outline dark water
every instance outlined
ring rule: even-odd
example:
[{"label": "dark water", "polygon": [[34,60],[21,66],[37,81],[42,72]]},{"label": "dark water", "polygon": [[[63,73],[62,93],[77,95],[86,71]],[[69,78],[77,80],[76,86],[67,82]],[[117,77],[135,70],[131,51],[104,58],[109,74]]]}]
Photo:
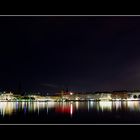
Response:
[{"label": "dark water", "polygon": [[113,102],[109,101],[105,101],[95,102],[91,101],[89,102],[37,102],[0,102],[0,122],[1,124],[14,123],[27,123],[34,124],[32,123],[51,124],[66,124],[70,123],[75,124],[80,124],[78,123],[87,124],[97,124],[110,123],[108,124],[115,123],[140,123],[140,101],[115,101]]}]

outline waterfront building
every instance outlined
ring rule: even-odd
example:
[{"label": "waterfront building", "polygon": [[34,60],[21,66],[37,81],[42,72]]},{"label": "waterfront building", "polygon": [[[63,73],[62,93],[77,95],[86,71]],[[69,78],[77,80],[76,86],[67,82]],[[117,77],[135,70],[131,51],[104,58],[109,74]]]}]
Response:
[{"label": "waterfront building", "polygon": [[3,101],[7,101],[14,100],[16,98],[12,95],[14,94],[10,92],[11,93],[2,93],[0,96],[0,100]]}]

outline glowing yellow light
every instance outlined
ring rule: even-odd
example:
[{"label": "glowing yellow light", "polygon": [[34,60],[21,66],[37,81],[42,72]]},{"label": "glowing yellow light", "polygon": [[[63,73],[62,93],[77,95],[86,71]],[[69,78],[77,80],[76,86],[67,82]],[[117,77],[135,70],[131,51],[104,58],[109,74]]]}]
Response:
[{"label": "glowing yellow light", "polygon": [[79,100],[78,96],[77,98],[76,96],[76,100]]},{"label": "glowing yellow light", "polygon": [[76,102],[76,107],[77,111],[79,107],[79,102],[77,100]]}]

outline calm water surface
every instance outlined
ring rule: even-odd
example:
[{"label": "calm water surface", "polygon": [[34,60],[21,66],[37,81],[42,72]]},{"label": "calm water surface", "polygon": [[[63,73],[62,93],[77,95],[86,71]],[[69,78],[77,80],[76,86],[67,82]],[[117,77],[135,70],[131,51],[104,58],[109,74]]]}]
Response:
[{"label": "calm water surface", "polygon": [[91,124],[108,123],[140,123],[140,101],[113,101],[115,102],[108,101],[104,101],[96,102],[90,101],[88,102],[0,102],[0,123],[31,123],[29,124],[36,123],[48,123],[52,124],[61,123],[63,124],[68,123],[83,123],[81,124],[87,123]]}]

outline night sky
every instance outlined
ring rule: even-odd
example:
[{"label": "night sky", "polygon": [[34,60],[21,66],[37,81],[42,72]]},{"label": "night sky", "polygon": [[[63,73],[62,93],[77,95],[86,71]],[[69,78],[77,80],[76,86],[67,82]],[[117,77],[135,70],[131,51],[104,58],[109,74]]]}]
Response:
[{"label": "night sky", "polygon": [[73,91],[101,91],[124,90],[129,90],[140,89],[140,17],[77,17],[62,17],[58,16],[50,17],[0,17],[0,90],[16,90],[20,82],[22,86],[22,90],[26,91],[45,92],[50,92],[52,87],[67,87]]}]

